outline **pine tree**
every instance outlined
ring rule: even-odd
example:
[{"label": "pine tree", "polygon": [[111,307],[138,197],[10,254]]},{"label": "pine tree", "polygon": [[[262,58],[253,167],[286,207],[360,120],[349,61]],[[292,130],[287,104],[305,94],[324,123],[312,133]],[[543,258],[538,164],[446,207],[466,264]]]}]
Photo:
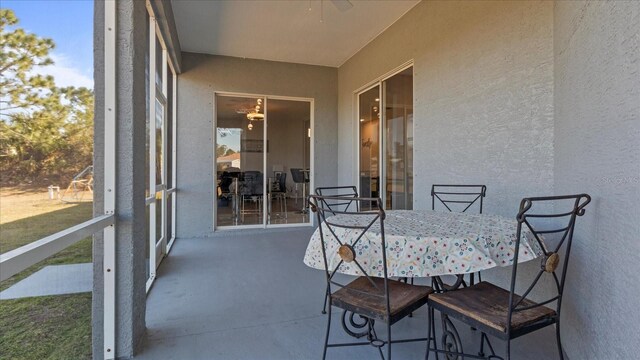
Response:
[{"label": "pine tree", "polygon": [[39,67],[54,64],[48,53],[55,47],[53,40],[39,37],[16,27],[18,20],[12,10],[0,9],[0,168],[2,184],[13,184],[34,181],[68,181],[76,173],[92,163],[93,137],[94,94],[90,89],[69,87],[63,88],[56,87],[54,77],[36,74]]}]

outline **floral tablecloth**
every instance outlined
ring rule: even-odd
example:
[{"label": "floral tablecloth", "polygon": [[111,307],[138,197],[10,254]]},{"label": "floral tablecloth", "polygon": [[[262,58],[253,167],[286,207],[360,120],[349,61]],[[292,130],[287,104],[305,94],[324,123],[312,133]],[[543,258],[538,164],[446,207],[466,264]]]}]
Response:
[{"label": "floral tablecloth", "polygon": [[[387,254],[388,276],[397,277],[424,277],[471,273],[499,266],[508,266],[512,264],[515,245],[517,224],[516,220],[494,215],[483,215],[451,212],[437,212],[426,210],[394,210],[386,212],[384,223]],[[383,276],[379,222],[376,222],[353,248],[358,262],[371,276]],[[311,238],[304,257],[304,263],[313,268],[324,269],[319,228],[315,230]],[[526,262],[543,254],[536,241],[531,239],[529,233],[523,233],[518,262]],[[323,222],[326,251],[330,269],[334,269],[342,259],[338,253],[339,244]],[[337,215],[331,218],[331,223],[352,224],[356,221],[361,225],[369,222],[374,218],[367,216],[353,216]],[[360,235],[361,230],[339,228],[336,234],[343,243],[350,243]],[[338,271],[345,274],[364,275],[354,262],[343,262]]]}]

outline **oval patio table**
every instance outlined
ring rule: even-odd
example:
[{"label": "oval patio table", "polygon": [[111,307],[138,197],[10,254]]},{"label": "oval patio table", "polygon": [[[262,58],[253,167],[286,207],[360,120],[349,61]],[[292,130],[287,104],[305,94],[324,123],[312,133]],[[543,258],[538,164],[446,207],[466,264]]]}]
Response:
[{"label": "oval patio table", "polygon": [[[447,275],[458,275],[477,272],[498,266],[503,267],[512,265],[514,256],[517,224],[515,217],[513,219],[495,215],[448,212],[437,212],[429,210],[391,210],[386,212],[384,227],[387,252],[388,277],[433,277]],[[376,222],[353,248],[358,262],[370,275],[382,277],[382,255],[380,251],[380,235],[379,222]],[[304,256],[304,263],[312,268],[325,269],[321,246],[319,229],[315,229]],[[530,233],[524,229],[520,245],[518,263],[534,259],[543,253],[537,242],[530,237]],[[329,269],[334,269],[342,259],[338,253],[339,244],[323,223],[327,258]],[[331,222],[343,224],[365,225],[372,219],[367,216],[351,216],[339,214],[331,217]],[[344,243],[351,243],[350,239],[356,239],[360,234],[361,230],[339,228],[335,234]],[[343,262],[338,269],[339,273],[354,275],[364,275],[354,263]]]},{"label": "oval patio table", "polygon": [[[427,210],[392,210],[385,212],[384,228],[387,253],[387,268],[389,277],[432,277],[440,290],[452,290],[463,284],[463,275],[497,267],[512,266],[516,242],[517,220],[495,215],[448,212],[438,212]],[[361,265],[368,275],[383,277],[383,271],[379,222],[376,222],[353,247],[356,261],[344,262],[338,253],[339,244],[331,232],[322,224],[329,270],[340,264],[336,272],[352,275],[364,275],[355,262]],[[325,270],[319,229],[315,229],[304,256],[304,263],[313,268]],[[458,332],[447,316],[442,316],[442,346],[462,354],[462,345]],[[528,261],[544,254],[527,229],[523,229],[518,258],[519,263]],[[369,335],[367,330],[370,319],[362,317],[360,324],[354,318],[354,313],[343,311],[342,326],[349,335],[358,338]],[[375,217],[338,214],[330,218],[332,223],[365,226]],[[353,244],[363,230],[344,228],[333,228],[335,235],[342,243]],[[451,287],[445,288],[440,276],[457,275],[459,280]]]}]

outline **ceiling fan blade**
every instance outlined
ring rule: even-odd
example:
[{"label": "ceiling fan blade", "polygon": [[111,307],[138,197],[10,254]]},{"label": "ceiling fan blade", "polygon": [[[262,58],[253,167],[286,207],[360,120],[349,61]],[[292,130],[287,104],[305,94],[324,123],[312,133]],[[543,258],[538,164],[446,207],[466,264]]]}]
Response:
[{"label": "ceiling fan blade", "polygon": [[331,1],[336,8],[340,11],[343,12],[347,11],[353,7],[353,4],[348,0],[331,0]]}]

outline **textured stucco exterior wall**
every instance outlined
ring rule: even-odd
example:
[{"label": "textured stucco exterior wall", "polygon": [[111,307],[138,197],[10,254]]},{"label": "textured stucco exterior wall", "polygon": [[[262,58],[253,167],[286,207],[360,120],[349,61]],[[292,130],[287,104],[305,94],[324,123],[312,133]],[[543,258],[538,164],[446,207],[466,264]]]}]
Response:
[{"label": "textured stucco exterior wall", "polygon": [[213,109],[214,92],[232,92],[314,98],[314,136],[315,186],[328,186],[337,182],[337,165],[335,160],[338,156],[337,136],[337,72],[336,68],[188,53],[183,53],[183,72],[178,79],[178,89],[177,170],[179,194],[177,205],[177,237],[198,237],[210,235],[213,231],[213,209],[215,198],[213,155],[214,118]]},{"label": "textured stucco exterior wall", "polygon": [[486,212],[510,216],[515,214],[521,198],[528,195],[551,193],[553,180],[553,6],[551,2],[485,2],[423,1],[339,68],[339,183],[356,184],[357,122],[354,91],[407,61],[414,59],[414,209],[430,209],[430,186],[434,183],[481,183],[487,185]]},{"label": "textured stucco exterior wall", "polygon": [[555,3],[554,17],[555,91],[554,97],[555,111],[555,192],[560,193],[586,192],[594,198],[586,210],[586,215],[578,221],[570,262],[563,316],[564,347],[572,359],[637,359],[640,353],[640,315],[637,308],[640,283],[638,275],[640,256],[640,125],[640,2],[633,1],[589,2],[560,2]]}]

